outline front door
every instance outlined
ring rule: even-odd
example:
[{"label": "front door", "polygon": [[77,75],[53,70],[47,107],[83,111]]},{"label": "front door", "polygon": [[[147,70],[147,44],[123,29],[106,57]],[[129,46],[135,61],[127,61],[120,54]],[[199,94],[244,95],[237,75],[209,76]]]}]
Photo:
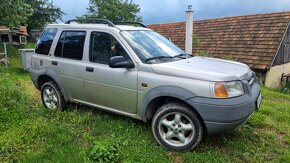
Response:
[{"label": "front door", "polygon": [[138,72],[136,68],[129,69],[123,68],[111,68],[108,66],[110,58],[114,56],[122,55],[129,60],[130,58],[127,53],[123,47],[111,34],[102,32],[92,32],[90,38],[89,63],[86,63],[83,69],[85,93],[86,101],[90,103],[109,108],[133,114],[136,113],[137,99],[137,74]]}]

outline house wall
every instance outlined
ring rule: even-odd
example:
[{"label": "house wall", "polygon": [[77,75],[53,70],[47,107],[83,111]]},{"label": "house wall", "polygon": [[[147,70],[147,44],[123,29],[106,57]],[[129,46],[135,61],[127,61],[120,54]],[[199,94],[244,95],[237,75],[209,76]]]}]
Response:
[{"label": "house wall", "polygon": [[285,83],[286,81],[285,80],[281,81],[281,77],[283,73],[286,74],[290,74],[290,61],[289,63],[275,66],[270,69],[267,73],[266,75],[265,86],[271,89],[280,89],[284,87],[286,83]]},{"label": "house wall", "polygon": [[288,26],[285,32],[284,37],[281,43],[281,45],[279,49],[275,59],[273,63],[273,66],[289,63],[290,61],[290,34],[289,23]]},{"label": "house wall", "polygon": [[9,44],[18,45],[22,45],[27,43],[21,43],[20,39],[20,35],[21,36],[25,37],[26,40],[26,36],[21,34],[9,32],[0,32],[0,42],[5,42]]},{"label": "house wall", "polygon": [[288,26],[284,34],[283,40],[282,40],[275,59],[272,66],[268,72],[266,73],[265,86],[271,89],[280,89],[286,86],[286,81],[281,79],[283,73],[286,74],[290,74],[290,33],[289,24],[288,22]]}]

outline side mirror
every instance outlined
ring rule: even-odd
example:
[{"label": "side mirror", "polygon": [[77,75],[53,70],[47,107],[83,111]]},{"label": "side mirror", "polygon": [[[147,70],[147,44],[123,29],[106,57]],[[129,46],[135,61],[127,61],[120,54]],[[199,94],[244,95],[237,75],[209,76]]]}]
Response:
[{"label": "side mirror", "polygon": [[109,67],[112,68],[134,68],[134,64],[130,61],[128,61],[122,56],[113,56],[115,57],[111,57],[109,63]]}]

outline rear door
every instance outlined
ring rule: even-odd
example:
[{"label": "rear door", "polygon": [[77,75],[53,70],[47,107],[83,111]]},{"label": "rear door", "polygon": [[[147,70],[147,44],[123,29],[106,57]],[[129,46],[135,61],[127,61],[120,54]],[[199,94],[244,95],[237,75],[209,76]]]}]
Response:
[{"label": "rear door", "polygon": [[90,38],[89,61],[86,65],[83,70],[84,76],[84,85],[85,89],[86,101],[93,104],[129,113],[136,113],[137,99],[137,68],[125,69],[127,68],[111,68],[108,66],[110,58],[114,56],[123,55],[128,61],[130,58],[120,42],[112,34],[104,32],[92,32]]},{"label": "rear door", "polygon": [[78,30],[79,31],[71,30],[63,30],[60,35],[55,47],[53,54],[54,54],[50,63],[50,68],[57,73],[61,81],[63,87],[68,97],[73,99],[84,100],[83,74],[83,60],[82,62],[86,33],[86,31]]}]

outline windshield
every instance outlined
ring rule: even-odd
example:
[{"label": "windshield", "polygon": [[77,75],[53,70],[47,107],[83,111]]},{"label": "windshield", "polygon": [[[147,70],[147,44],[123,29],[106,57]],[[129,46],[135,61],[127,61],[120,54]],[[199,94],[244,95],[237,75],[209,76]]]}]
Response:
[{"label": "windshield", "polygon": [[137,54],[141,60],[146,62],[147,61],[156,59],[171,60],[175,58],[173,57],[181,54],[184,54],[184,52],[174,44],[167,39],[161,35],[153,31],[122,31],[121,33],[125,39],[126,39],[133,49]]}]

